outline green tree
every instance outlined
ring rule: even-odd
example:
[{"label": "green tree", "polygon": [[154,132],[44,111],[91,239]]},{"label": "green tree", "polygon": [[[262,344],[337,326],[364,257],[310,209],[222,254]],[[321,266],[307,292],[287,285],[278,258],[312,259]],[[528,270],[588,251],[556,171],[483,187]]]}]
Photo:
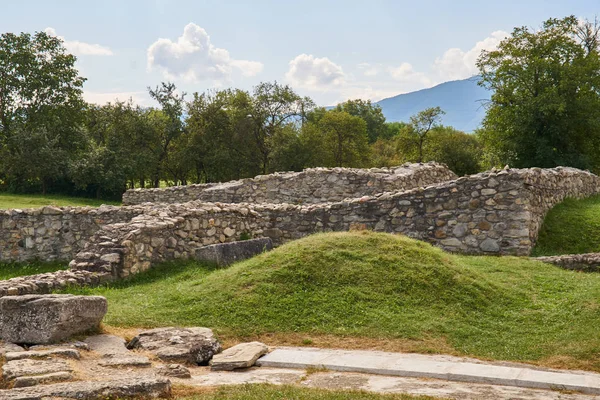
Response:
[{"label": "green tree", "polygon": [[598,170],[600,166],[600,63],[597,24],[586,23],[582,25],[573,15],[562,19],[548,19],[539,31],[534,31],[526,27],[515,28],[511,36],[501,42],[496,51],[483,51],[477,63],[481,75],[480,84],[493,92],[480,136],[485,148],[486,158],[492,162],[519,167],[550,167],[565,165]]},{"label": "green tree", "polygon": [[336,106],[335,110],[346,112],[351,115],[359,117],[365,121],[369,143],[374,143],[378,138],[387,136],[388,132],[386,124],[386,120],[379,105],[373,105],[370,100],[365,100],[357,99],[355,100],[349,100]]},{"label": "green tree", "polygon": [[413,139],[418,152],[418,157],[416,161],[420,163],[424,161],[424,145],[429,133],[435,128],[440,126],[442,116],[446,113],[439,107],[432,107],[424,110],[411,117],[410,120],[408,132]]},{"label": "green tree", "polygon": [[309,97],[302,97],[297,94],[287,85],[283,86],[275,82],[263,82],[255,87],[252,98],[252,112],[247,116],[252,120],[254,125],[253,130],[254,140],[260,154],[262,174],[268,173],[273,143],[273,139],[277,131],[289,124],[304,123],[309,112],[314,107],[314,103]]},{"label": "green tree", "polygon": [[82,86],[85,81],[74,66],[76,58],[67,52],[61,40],[42,32],[38,32],[33,35],[26,33],[18,35],[7,33],[0,35],[0,176],[18,186],[38,182],[44,192],[52,182],[64,176],[70,159],[77,156],[84,142],[80,127],[83,116]]},{"label": "green tree", "polygon": [[184,128],[183,115],[185,104],[184,99],[185,93],[178,94],[175,84],[162,82],[161,85],[154,89],[148,88],[149,94],[161,107],[160,114],[151,115],[156,123],[161,128],[158,132],[157,140],[153,143],[152,150],[156,156],[156,160],[152,177],[154,187],[159,187],[160,181],[164,176],[164,171],[167,167],[169,161],[168,159],[172,145],[178,137],[184,133]]},{"label": "green tree", "polygon": [[450,127],[438,127],[430,132],[430,136],[426,144],[424,161],[434,161],[445,164],[454,172],[460,176],[475,174],[481,170],[480,163],[482,150],[480,144],[476,135],[471,134],[467,134]]},{"label": "green tree", "polygon": [[320,120],[318,124],[318,129],[322,137],[322,145],[326,150],[326,159],[322,161],[322,166],[349,167],[360,167],[366,165],[369,159],[369,154],[368,139],[365,121],[361,117],[354,116],[342,111],[328,111]]}]

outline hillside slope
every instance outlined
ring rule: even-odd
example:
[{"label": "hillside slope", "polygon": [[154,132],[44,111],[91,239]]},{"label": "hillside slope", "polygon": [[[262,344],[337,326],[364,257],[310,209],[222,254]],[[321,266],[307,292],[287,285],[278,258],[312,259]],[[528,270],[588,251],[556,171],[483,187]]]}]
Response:
[{"label": "hillside slope", "polygon": [[491,96],[489,91],[477,85],[477,77],[443,83],[434,87],[414,92],[403,94],[382,100],[376,103],[381,107],[386,119],[390,122],[400,121],[407,122],[411,116],[426,108],[440,106],[446,113],[443,118],[443,124],[467,132],[472,132],[479,126],[485,115],[485,109],[483,105]]}]

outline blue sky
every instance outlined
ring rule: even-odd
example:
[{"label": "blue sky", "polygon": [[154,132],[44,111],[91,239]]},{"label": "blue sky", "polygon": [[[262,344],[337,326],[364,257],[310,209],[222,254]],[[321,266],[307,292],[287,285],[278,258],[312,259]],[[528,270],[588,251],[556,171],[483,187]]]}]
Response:
[{"label": "blue sky", "polygon": [[189,93],[215,88],[234,87],[250,89],[260,81],[275,80],[290,84],[301,94],[310,96],[323,106],[350,98],[367,98],[375,100],[432,86],[445,81],[469,77],[476,72],[474,62],[481,49],[491,49],[516,26],[539,27],[546,18],[571,15],[591,19],[600,11],[597,0],[507,0],[495,2],[457,0],[283,1],[252,0],[244,1],[203,1],[131,0],[87,2],[77,1],[0,0],[0,32],[46,31],[63,38],[68,49],[78,56],[78,67],[87,81],[84,88],[86,100],[100,103],[130,97],[141,104],[151,105],[145,87],[158,85],[163,80],[173,80],[179,88]]}]

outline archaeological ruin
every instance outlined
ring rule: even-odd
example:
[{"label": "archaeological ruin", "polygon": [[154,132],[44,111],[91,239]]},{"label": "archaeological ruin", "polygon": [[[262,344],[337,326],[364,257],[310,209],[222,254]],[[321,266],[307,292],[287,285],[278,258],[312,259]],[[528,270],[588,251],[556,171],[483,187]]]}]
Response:
[{"label": "archaeological ruin", "polygon": [[589,172],[566,167],[495,170],[459,178],[445,166],[436,162],[378,169],[314,168],[302,172],[280,173],[220,184],[191,185],[161,189],[134,189],[123,194],[123,207],[46,207],[39,209],[0,211],[0,262],[35,260],[63,260],[70,263],[70,270],[0,281],[0,296],[50,292],[68,285],[93,285],[126,277],[148,269],[154,264],[173,259],[203,259],[207,246],[223,243],[238,243],[251,238],[268,238],[275,246],[313,233],[362,229],[401,234],[430,243],[447,251],[466,254],[511,255],[528,256],[535,243],[542,221],[549,210],[566,198],[583,198],[600,193],[600,178]]}]

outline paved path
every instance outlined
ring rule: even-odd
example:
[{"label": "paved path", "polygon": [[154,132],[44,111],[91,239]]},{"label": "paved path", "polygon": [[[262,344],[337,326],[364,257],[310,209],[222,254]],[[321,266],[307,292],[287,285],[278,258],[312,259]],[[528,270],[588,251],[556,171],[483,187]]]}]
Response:
[{"label": "paved path", "polygon": [[443,380],[544,389],[576,391],[588,394],[600,395],[600,375],[582,372],[532,369],[525,366],[507,366],[466,361],[455,357],[380,352],[376,351],[354,351],[288,347],[275,350],[259,360],[257,365],[276,368],[325,368],[332,371],[355,372],[406,377],[443,379]]}]

